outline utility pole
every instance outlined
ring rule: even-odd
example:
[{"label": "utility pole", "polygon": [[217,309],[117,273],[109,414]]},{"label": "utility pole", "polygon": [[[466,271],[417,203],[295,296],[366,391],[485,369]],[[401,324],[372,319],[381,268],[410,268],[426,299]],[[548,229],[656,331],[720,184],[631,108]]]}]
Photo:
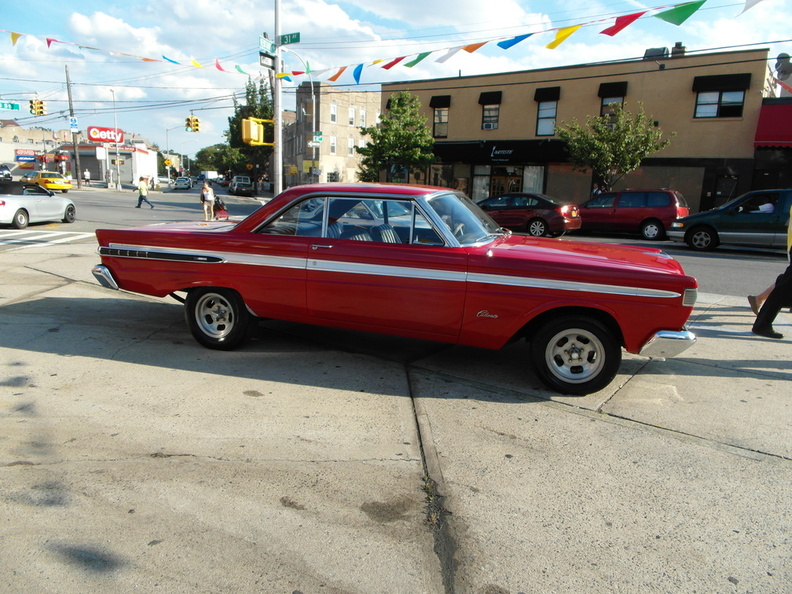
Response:
[{"label": "utility pole", "polygon": [[[76,167],[75,175],[77,182],[77,189],[81,188],[82,171],[79,154],[78,142],[79,132],[72,131],[72,137]],[[69,74],[68,65],[65,65],[65,71],[70,117],[74,118],[74,113],[71,90],[71,86]]]},{"label": "utility pole", "polygon": [[282,136],[281,83],[282,79],[278,76],[282,71],[282,52],[280,44],[280,37],[281,33],[280,22],[280,8],[281,0],[275,0],[274,13],[275,17],[274,30],[274,39],[276,44],[275,67],[275,80],[273,108],[274,132],[274,184],[273,191],[275,197],[283,191],[283,155]]}]

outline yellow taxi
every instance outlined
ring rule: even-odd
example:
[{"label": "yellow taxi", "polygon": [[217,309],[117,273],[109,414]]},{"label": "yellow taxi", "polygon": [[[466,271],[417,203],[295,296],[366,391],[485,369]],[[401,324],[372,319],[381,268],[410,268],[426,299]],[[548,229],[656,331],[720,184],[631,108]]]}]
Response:
[{"label": "yellow taxi", "polygon": [[30,180],[30,181],[50,190],[61,190],[64,194],[70,189],[72,189],[71,181],[61,174],[56,172],[38,171]]}]

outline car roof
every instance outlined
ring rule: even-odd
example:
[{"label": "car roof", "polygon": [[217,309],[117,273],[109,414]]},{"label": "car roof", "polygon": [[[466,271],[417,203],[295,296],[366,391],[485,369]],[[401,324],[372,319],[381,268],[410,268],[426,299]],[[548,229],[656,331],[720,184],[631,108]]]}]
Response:
[{"label": "car roof", "polygon": [[26,183],[18,181],[8,181],[4,182],[0,182],[0,194],[9,195],[23,195],[23,189],[31,187],[40,188],[39,184],[30,183]]}]

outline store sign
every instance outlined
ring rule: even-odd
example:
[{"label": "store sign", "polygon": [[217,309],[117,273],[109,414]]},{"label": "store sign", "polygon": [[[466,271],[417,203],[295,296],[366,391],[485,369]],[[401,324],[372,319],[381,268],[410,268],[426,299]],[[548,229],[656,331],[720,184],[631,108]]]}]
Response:
[{"label": "store sign", "polygon": [[123,143],[124,139],[124,134],[123,130],[115,128],[107,128],[92,126],[87,127],[87,133],[88,139],[96,142],[100,142]]},{"label": "store sign", "polygon": [[15,161],[20,163],[31,162],[35,162],[36,158],[35,150],[31,149],[15,149]]}]

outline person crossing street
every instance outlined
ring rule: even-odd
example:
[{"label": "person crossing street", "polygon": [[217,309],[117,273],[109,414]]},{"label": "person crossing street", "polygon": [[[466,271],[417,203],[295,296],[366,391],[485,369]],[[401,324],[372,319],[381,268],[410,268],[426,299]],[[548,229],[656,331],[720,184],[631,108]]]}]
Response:
[{"label": "person crossing street", "polygon": [[140,208],[144,201],[149,205],[152,210],[155,206],[147,199],[148,189],[148,185],[146,182],[145,177],[141,176],[138,183],[137,187],[135,188],[138,192],[138,202],[136,208]]}]

